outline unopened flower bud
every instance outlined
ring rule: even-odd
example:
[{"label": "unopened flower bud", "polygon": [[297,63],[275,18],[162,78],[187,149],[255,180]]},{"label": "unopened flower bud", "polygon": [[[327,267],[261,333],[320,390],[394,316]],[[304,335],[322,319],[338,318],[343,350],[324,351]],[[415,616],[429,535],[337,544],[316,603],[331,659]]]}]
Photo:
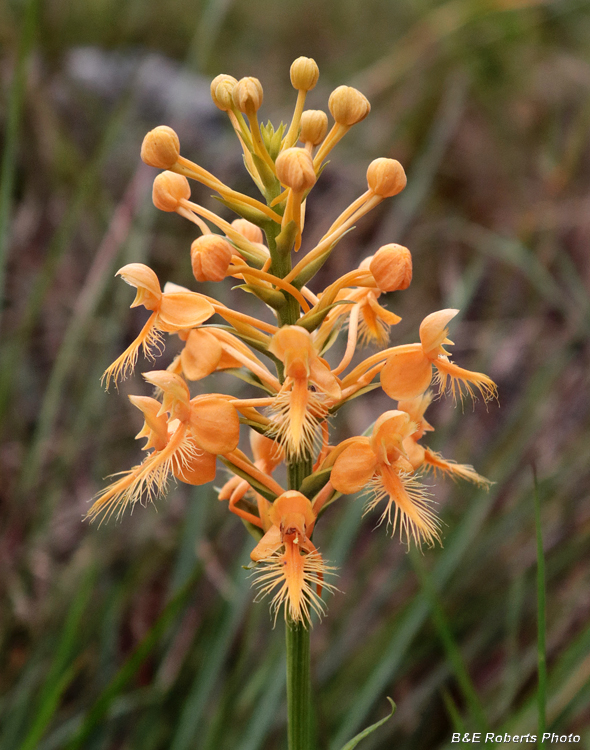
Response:
[{"label": "unopened flower bud", "polygon": [[231,224],[232,227],[250,241],[256,243],[263,243],[263,233],[261,229],[250,221],[240,218],[242,219],[235,219]]},{"label": "unopened flower bud", "polygon": [[220,74],[211,82],[211,96],[214,103],[220,110],[227,111],[231,109],[233,105],[233,99],[232,95],[234,87],[239,82],[234,77],[224,74]]},{"label": "unopened flower bud", "polygon": [[301,120],[301,131],[299,140],[305,143],[310,143],[315,146],[322,142],[326,135],[328,127],[328,117],[322,110],[307,110],[302,113]]},{"label": "unopened flower bud", "polygon": [[256,113],[262,104],[263,98],[263,91],[261,83],[257,78],[251,77],[244,77],[234,85],[232,96],[235,106],[243,113],[247,115],[252,115]]},{"label": "unopened flower bud", "polygon": [[361,92],[354,88],[342,85],[336,88],[329,97],[329,109],[335,121],[339,124],[347,126],[351,126],[365,119],[371,110],[371,106],[368,100]]},{"label": "unopened flower bud", "polygon": [[206,234],[194,240],[191,246],[191,259],[192,269],[196,280],[200,282],[209,281],[221,281],[226,277],[228,268],[233,254],[232,246],[223,238],[215,234]]},{"label": "unopened flower bud", "polygon": [[381,291],[388,292],[405,289],[410,285],[412,278],[412,260],[410,251],[404,246],[392,243],[381,247],[370,261],[369,269]]},{"label": "unopened flower bud", "polygon": [[290,70],[290,76],[292,85],[295,89],[300,90],[309,91],[315,87],[319,78],[319,69],[315,60],[303,56],[296,59],[292,64]]},{"label": "unopened flower bud", "polygon": [[383,157],[374,160],[370,164],[367,171],[367,181],[370,190],[377,195],[383,197],[391,197],[399,193],[405,188],[407,180],[403,167],[397,160]]},{"label": "unopened flower bud", "polygon": [[305,149],[295,147],[286,149],[279,154],[276,161],[277,176],[281,183],[290,188],[296,193],[302,193],[306,190],[310,189],[316,183],[316,176],[311,156]]},{"label": "unopened flower bud", "polygon": [[150,166],[162,169],[169,169],[176,164],[180,153],[180,146],[179,139],[176,133],[172,128],[163,125],[157,127],[146,134],[143,141],[141,149],[141,158],[143,162]]},{"label": "unopened flower bud", "polygon": [[153,184],[152,197],[155,207],[163,211],[170,212],[174,212],[178,208],[180,199],[190,199],[190,188],[187,178],[172,172],[166,171],[158,175],[155,179]]}]

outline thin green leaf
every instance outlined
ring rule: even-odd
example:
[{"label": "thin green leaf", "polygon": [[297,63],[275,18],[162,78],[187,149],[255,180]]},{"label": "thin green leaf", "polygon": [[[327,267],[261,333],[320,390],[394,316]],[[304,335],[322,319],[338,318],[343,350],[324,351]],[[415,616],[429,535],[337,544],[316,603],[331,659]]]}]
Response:
[{"label": "thin green leaf", "polygon": [[300,486],[299,491],[308,498],[311,499],[322,489],[329,480],[332,470],[332,466],[328,469],[318,471],[305,478]]},{"label": "thin green leaf", "polygon": [[312,333],[323,321],[332,308],[342,305],[350,305],[355,303],[348,300],[339,300],[341,301],[334,302],[317,311],[311,310],[299,319],[296,324],[301,326]]},{"label": "thin green leaf", "polygon": [[367,737],[391,718],[396,709],[396,705],[391,698],[387,697],[387,699],[391,705],[390,713],[382,719],[375,723],[358,734],[345,745],[343,746],[342,750],[353,750],[363,739]]}]

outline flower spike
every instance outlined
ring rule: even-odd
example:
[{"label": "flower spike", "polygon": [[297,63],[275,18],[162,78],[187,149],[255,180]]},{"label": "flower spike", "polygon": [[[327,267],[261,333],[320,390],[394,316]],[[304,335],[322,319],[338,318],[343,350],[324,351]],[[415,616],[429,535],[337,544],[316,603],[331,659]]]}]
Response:
[{"label": "flower spike", "polygon": [[[104,373],[106,386],[131,374],[142,350],[149,359],[162,353],[166,333],[178,336],[178,349],[161,368],[143,374],[155,393],[128,397],[144,421],[135,438],[145,441],[143,460],[119,475],[99,494],[87,515],[91,519],[116,515],[164,495],[171,479],[198,486],[215,479],[218,459],[232,473],[217,495],[258,541],[251,554],[258,599],[268,595],[275,621],[282,611],[288,628],[302,631],[325,612],[322,589],[334,590],[324,579],[331,571],[311,538],[322,510],[343,496],[366,490],[365,514],[378,509],[377,521],[407,544],[430,545],[440,542],[441,524],[423,475],[442,475],[487,489],[491,483],[468,464],[460,464],[427,447],[425,438],[433,428],[424,415],[433,398],[432,384],[457,396],[481,394],[485,402],[496,395],[496,386],[487,375],[462,368],[450,360],[448,327],[458,310],[441,310],[424,317],[415,343],[388,347],[389,336],[401,319],[381,295],[407,290],[412,280],[412,255],[406,247],[391,241],[323,287],[314,286],[314,277],[362,217],[407,186],[405,170],[395,158],[376,158],[367,166],[365,190],[329,222],[323,237],[295,263],[293,254],[302,249],[308,201],[334,147],[350,129],[370,114],[371,104],[358,89],[338,86],[326,102],[334,124],[322,110],[304,110],[307,93],[317,85],[320,70],[313,59],[299,56],[291,65],[290,76],[297,98],[289,125],[258,121],[264,93],[258,78],[218,75],[211,84],[211,99],[228,117],[242,148],[244,165],[263,199],[238,192],[182,154],[176,131],[163,124],[146,134],[141,149],[142,161],[162,171],[154,179],[152,197],[156,209],[180,215],[198,229],[190,247],[190,267],[197,284],[225,284],[229,295],[248,293],[253,304],[262,304],[262,314],[241,312],[224,293],[224,302],[169,282],[162,288],[155,272],[141,262],[126,265],[117,273],[137,291],[130,307],[145,307],[148,317],[137,337]],[[332,424],[341,407],[380,386],[398,405],[377,417],[370,432],[333,444]],[[195,180],[216,193],[219,202],[238,217],[226,218],[192,200],[189,180]],[[246,392],[233,395],[208,387],[212,378],[224,382],[224,372],[242,380]],[[250,428],[250,457],[239,447],[241,425]],[[360,350],[366,343],[378,350],[362,357]],[[284,462],[286,481],[273,473]],[[340,335],[345,347],[331,348]]]}]

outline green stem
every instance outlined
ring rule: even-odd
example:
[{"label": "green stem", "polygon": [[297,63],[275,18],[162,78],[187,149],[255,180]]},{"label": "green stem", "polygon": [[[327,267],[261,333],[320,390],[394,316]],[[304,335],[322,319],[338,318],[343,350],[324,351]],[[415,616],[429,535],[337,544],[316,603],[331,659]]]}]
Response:
[{"label": "green stem", "polygon": [[309,628],[302,623],[294,623],[287,620],[286,625],[287,676],[288,732],[288,750],[312,750],[312,729],[310,655],[310,637]]},{"label": "green stem", "polygon": [[[288,728],[288,750],[312,750],[312,724],[310,646],[309,622],[293,622],[287,619],[286,624],[287,680]],[[272,259],[272,273],[282,278],[288,274],[291,269],[291,253],[282,253],[277,250],[276,238],[281,228],[273,224],[266,232],[268,244]],[[304,478],[311,474],[312,468],[311,456],[307,455],[300,460],[288,462],[288,488],[298,490]],[[298,320],[300,313],[297,301],[286,294],[287,302],[278,312],[278,325],[294,325]]]}]

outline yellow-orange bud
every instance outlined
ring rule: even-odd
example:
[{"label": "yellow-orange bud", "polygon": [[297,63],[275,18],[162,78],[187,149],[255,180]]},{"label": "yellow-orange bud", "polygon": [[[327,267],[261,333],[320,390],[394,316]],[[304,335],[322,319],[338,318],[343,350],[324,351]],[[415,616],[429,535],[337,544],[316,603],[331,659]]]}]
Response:
[{"label": "yellow-orange bud", "polygon": [[257,78],[251,77],[246,77],[241,79],[235,84],[232,95],[235,106],[242,112],[247,115],[252,115],[257,112],[262,104],[263,98],[263,91],[261,83]]},{"label": "yellow-orange bud", "polygon": [[410,285],[412,278],[412,260],[410,251],[405,247],[395,243],[391,243],[380,248],[370,261],[369,269],[381,291],[388,292],[405,289]]},{"label": "yellow-orange bud", "polygon": [[213,102],[221,111],[227,111],[231,109],[233,105],[233,98],[232,94],[235,86],[238,82],[234,77],[225,74],[221,74],[212,80],[210,89]]},{"label": "yellow-orange bud", "polygon": [[391,197],[399,193],[405,188],[407,180],[403,166],[396,160],[382,157],[374,160],[370,164],[367,171],[367,180],[369,189],[378,196],[385,197]]},{"label": "yellow-orange bud", "polygon": [[191,246],[191,259],[192,269],[196,280],[200,282],[209,281],[220,281],[225,278],[233,253],[232,246],[224,239],[218,235],[212,234],[206,234],[194,240]]},{"label": "yellow-orange bud", "polygon": [[328,127],[328,118],[324,111],[318,110],[307,110],[302,113],[301,120],[301,130],[299,140],[305,143],[310,143],[315,146],[322,142],[326,135]]},{"label": "yellow-orange bud", "polygon": [[250,241],[256,243],[263,243],[263,233],[260,228],[248,220],[242,218],[240,219],[235,219],[230,225],[243,236]]},{"label": "yellow-orange bud", "polygon": [[300,90],[309,91],[315,87],[319,78],[319,69],[317,63],[311,58],[301,56],[292,63],[290,70],[290,76],[292,85],[295,89]]},{"label": "yellow-orange bud", "polygon": [[172,128],[163,125],[157,127],[146,134],[143,141],[141,149],[141,158],[147,165],[161,169],[169,169],[175,165],[180,154],[180,145],[178,137],[176,133]]},{"label": "yellow-orange bud", "polygon": [[184,176],[171,172],[167,171],[158,175],[155,179],[153,184],[152,197],[155,207],[166,212],[174,212],[178,208],[180,199],[189,199],[191,194],[188,180]]},{"label": "yellow-orange bud", "polygon": [[302,193],[306,190],[310,189],[316,183],[316,176],[311,156],[305,149],[295,147],[286,149],[279,154],[276,161],[277,176],[282,184],[290,188],[296,193]]},{"label": "yellow-orange bud", "polygon": [[338,86],[332,93],[329,98],[329,109],[335,121],[339,124],[347,126],[351,126],[365,119],[371,110],[371,105],[365,96],[355,88],[346,86]]}]

